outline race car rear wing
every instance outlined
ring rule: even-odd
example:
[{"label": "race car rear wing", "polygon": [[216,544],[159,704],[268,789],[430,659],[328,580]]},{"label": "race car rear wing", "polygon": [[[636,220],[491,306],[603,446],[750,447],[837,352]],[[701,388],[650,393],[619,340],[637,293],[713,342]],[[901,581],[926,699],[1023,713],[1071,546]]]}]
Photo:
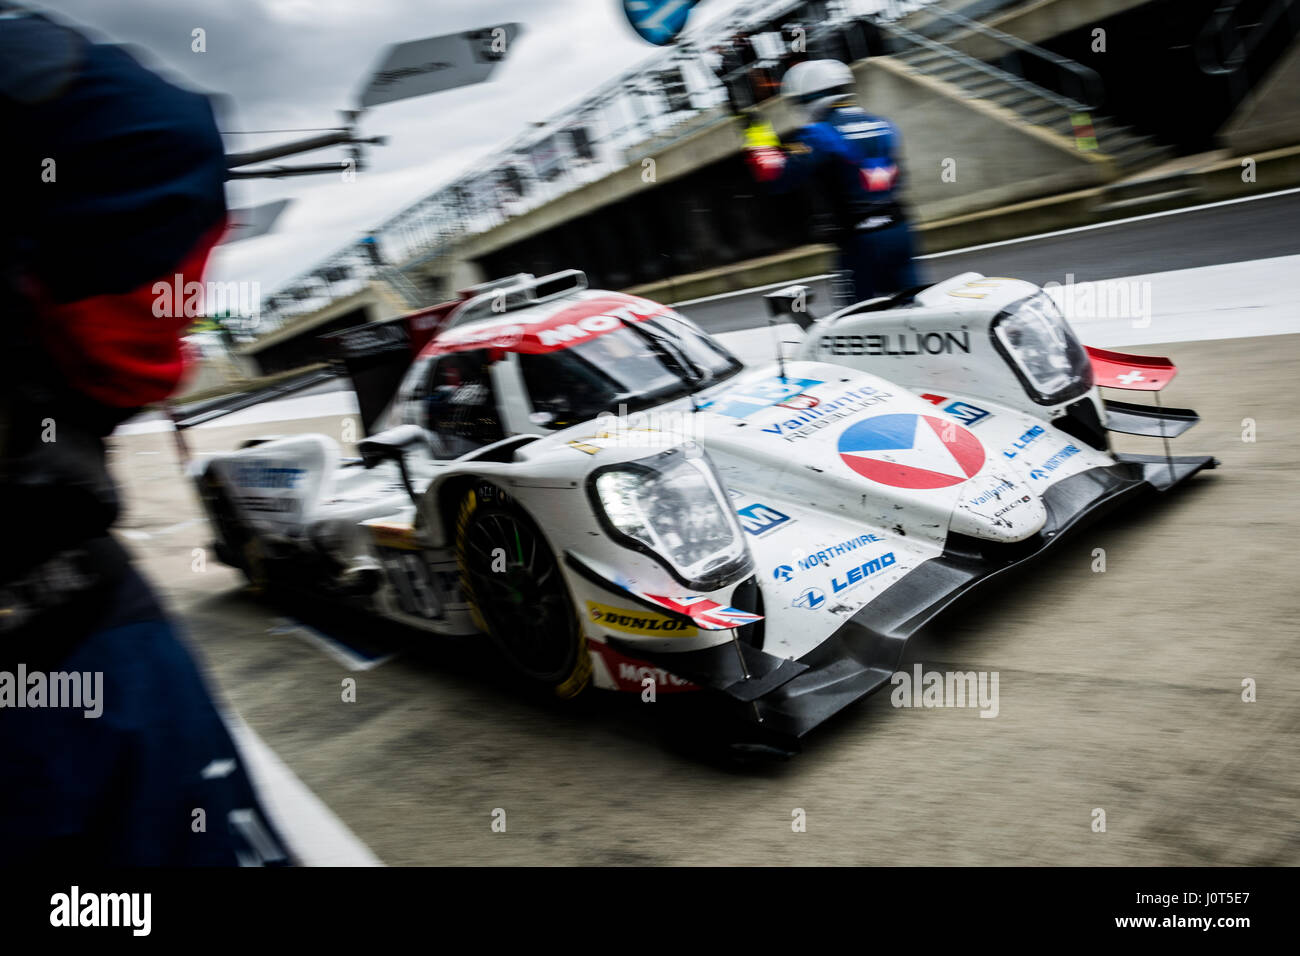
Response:
[{"label": "race car rear wing", "polygon": [[587,288],[586,274],[578,270],[566,270],[539,278],[525,273],[489,281],[458,291],[456,299],[379,322],[369,322],[320,337],[339,374],[346,374],[352,381],[366,435],[373,434],[380,416],[392,401],[408,368],[432,338],[451,327],[489,315],[530,307],[544,301]]},{"label": "race car rear wing", "polygon": [[323,336],[321,340],[337,372],[349,378],[355,391],[364,432],[371,435],[380,416],[397,390],[406,371],[413,359],[408,332],[402,317],[381,322],[368,323]]},{"label": "race car rear wing", "polygon": [[338,373],[348,376],[356,394],[364,431],[368,435],[373,435],[377,421],[396,393],[406,372],[427,341],[440,330],[448,315],[462,300],[455,300],[378,322],[369,322],[320,337]]}]

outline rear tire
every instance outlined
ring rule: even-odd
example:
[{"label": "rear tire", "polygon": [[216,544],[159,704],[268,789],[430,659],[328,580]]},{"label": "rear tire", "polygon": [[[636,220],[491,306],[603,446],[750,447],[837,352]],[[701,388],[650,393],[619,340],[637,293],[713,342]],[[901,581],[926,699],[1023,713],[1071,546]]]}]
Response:
[{"label": "rear tire", "polygon": [[219,542],[224,552],[222,558],[242,572],[251,588],[259,592],[266,590],[270,583],[263,549],[255,534],[239,519],[223,483],[210,473],[204,475],[200,483],[200,492],[204,505],[210,516]]},{"label": "rear tire", "polygon": [[536,523],[504,491],[483,483],[462,498],[457,515],[456,554],[461,576],[461,588],[477,625],[486,632],[516,673],[562,698],[574,698],[591,683],[591,660],[560,566]]}]

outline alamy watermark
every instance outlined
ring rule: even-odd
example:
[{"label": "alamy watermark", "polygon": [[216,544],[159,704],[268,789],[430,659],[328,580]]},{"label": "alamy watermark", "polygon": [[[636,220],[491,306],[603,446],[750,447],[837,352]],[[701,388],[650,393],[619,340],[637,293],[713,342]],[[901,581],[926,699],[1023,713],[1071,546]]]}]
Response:
[{"label": "alamy watermark", "polygon": [[899,708],[979,708],[981,718],[993,718],[999,714],[999,672],[923,671],[922,665],[917,663],[912,672],[898,671],[891,676],[891,704]]},{"label": "alamy watermark", "polygon": [[155,298],[152,307],[153,315],[158,318],[201,318],[207,316],[237,315],[243,317],[258,318],[261,313],[261,293],[259,281],[245,282],[241,281],[215,282],[186,281],[182,273],[176,273],[171,281],[161,280],[154,283],[151,290]]},{"label": "alamy watermark", "polygon": [[112,927],[129,928],[134,936],[149,936],[151,931],[151,911],[152,895],[148,892],[97,893],[81,891],[79,885],[72,885],[68,893],[57,893],[51,896],[50,925],[54,927]]},{"label": "alamy watermark", "polygon": [[1054,300],[1064,316],[1071,323],[1082,321],[1123,319],[1131,321],[1133,328],[1144,329],[1150,326],[1152,318],[1152,284],[1148,281],[1114,279],[1080,282],[1076,282],[1074,274],[1068,273],[1064,284],[1049,280],[1041,288]]},{"label": "alamy watermark", "polygon": [[83,709],[83,717],[93,719],[100,717],[103,711],[103,672],[58,672],[28,671],[25,664],[19,663],[16,672],[0,671],[0,708],[62,708]]}]

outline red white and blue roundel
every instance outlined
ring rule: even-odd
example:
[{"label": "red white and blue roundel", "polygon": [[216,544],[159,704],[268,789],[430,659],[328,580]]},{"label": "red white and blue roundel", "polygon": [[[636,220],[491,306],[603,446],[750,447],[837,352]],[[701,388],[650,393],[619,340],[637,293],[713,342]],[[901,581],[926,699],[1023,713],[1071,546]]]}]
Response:
[{"label": "red white and blue roundel", "polygon": [[959,484],[974,476],[984,464],[985,452],[981,443],[971,432],[952,421],[925,415],[895,413],[877,416],[856,423],[840,434],[838,450],[846,466],[867,479],[890,486],[909,489],[935,489]]}]

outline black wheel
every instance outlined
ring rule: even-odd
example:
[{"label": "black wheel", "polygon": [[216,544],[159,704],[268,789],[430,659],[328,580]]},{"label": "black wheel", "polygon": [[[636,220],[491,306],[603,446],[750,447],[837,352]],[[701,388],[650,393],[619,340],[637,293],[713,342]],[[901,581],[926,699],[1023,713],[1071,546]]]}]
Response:
[{"label": "black wheel", "polygon": [[591,663],[564,579],[555,557],[536,524],[500,490],[489,484],[468,492],[460,503],[457,526],[456,552],[460,570],[462,590],[478,623],[518,673],[564,698],[576,697],[590,683]]},{"label": "black wheel", "polygon": [[222,560],[237,567],[255,590],[264,590],[269,583],[262,547],[255,535],[239,519],[222,482],[210,473],[204,475],[200,483],[202,501],[212,519],[220,547]]}]

